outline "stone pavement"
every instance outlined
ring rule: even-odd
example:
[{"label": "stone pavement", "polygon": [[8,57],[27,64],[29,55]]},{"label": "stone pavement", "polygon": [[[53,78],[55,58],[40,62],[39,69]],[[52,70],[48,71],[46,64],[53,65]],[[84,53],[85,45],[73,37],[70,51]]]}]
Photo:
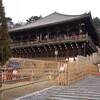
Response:
[{"label": "stone pavement", "polygon": [[75,83],[74,85],[68,86],[53,86],[49,88],[45,89],[41,91],[36,92],[25,96],[24,97],[20,97],[20,98],[14,100],[100,100],[100,77],[89,77],[85,79],[80,81],[80,82]]},{"label": "stone pavement", "polygon": [[13,84],[7,84],[3,83],[2,88],[1,86],[0,91],[3,91],[11,89],[20,87],[32,84],[37,83],[43,81],[48,81],[46,80],[38,80],[36,81],[30,81],[20,82]]}]

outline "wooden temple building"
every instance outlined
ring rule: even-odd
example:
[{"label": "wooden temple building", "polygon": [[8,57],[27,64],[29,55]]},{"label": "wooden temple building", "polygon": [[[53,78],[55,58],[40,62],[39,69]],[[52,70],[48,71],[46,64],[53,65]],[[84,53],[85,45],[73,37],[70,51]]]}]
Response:
[{"label": "wooden temple building", "polygon": [[[75,57],[78,55],[86,56],[87,55],[91,55],[92,53],[97,51],[97,47],[95,46],[99,46],[99,38],[95,28],[94,27],[91,15],[91,13],[87,13],[80,15],[65,15],[55,12],[51,14],[32,23],[16,28],[10,29],[9,32],[11,39],[11,45],[10,45],[12,52],[12,56],[15,57],[29,58],[46,57],[55,57],[55,55],[57,55],[59,57]],[[55,54],[55,50],[56,52],[57,54]]]}]

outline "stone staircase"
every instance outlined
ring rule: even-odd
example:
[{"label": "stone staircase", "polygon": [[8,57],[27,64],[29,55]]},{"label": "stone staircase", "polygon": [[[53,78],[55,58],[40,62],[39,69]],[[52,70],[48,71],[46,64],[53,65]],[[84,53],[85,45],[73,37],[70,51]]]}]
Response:
[{"label": "stone staircase", "polygon": [[35,93],[30,94],[23,97],[21,97],[15,100],[100,100],[100,77],[91,76],[74,84],[69,86],[55,86],[39,91]]},{"label": "stone staircase", "polygon": [[96,77],[91,77],[93,78],[88,78],[77,83],[71,86],[67,87],[65,85],[64,89],[63,89],[59,92],[50,96],[45,99],[48,100],[100,100],[100,78]]}]

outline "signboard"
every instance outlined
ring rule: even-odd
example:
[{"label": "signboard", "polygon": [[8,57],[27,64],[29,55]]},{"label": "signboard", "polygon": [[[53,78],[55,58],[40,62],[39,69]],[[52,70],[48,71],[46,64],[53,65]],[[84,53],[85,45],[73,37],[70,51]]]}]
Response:
[{"label": "signboard", "polygon": [[61,65],[59,69],[60,72],[64,72],[65,70],[66,68],[67,70],[67,64],[65,63]]},{"label": "signboard", "polygon": [[17,70],[13,70],[13,75],[17,75],[18,73],[18,71]]},{"label": "signboard", "polygon": [[58,51],[56,49],[55,54],[56,55],[58,55]]},{"label": "signboard", "polygon": [[65,69],[64,66],[60,66],[60,70],[59,68],[60,72],[64,72]]},{"label": "signboard", "polygon": [[14,61],[10,61],[8,66],[13,68],[14,69],[20,68],[21,67],[21,63],[19,62]]}]

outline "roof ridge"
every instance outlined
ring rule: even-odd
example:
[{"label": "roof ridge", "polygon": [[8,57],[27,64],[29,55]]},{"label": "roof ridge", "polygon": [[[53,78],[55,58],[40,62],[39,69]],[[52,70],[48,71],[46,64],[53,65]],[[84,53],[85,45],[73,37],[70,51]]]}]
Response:
[{"label": "roof ridge", "polygon": [[59,13],[55,11],[55,12],[52,13],[46,16],[41,18],[42,19],[39,19],[34,22],[28,24],[22,25],[25,26],[30,25],[39,21],[45,18],[47,18],[47,17],[52,15],[55,14],[66,16],[74,16],[72,17],[77,16],[82,16],[88,14],[86,13],[78,15],[70,15]]}]

